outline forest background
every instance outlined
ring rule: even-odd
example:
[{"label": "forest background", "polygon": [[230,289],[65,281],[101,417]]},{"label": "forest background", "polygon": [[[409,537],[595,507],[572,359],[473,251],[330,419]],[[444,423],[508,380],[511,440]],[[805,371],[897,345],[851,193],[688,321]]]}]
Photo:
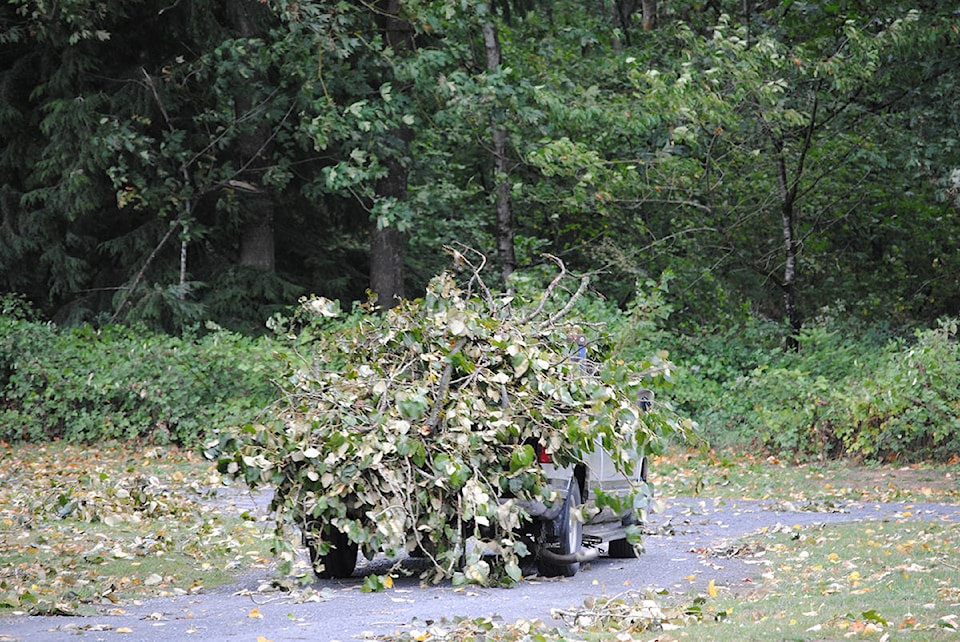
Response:
[{"label": "forest background", "polygon": [[501,287],[535,290],[549,282],[552,254],[574,272],[590,274],[595,303],[580,310],[587,320],[609,324],[615,340],[590,349],[628,359],[667,353],[679,366],[674,387],[659,396],[695,419],[710,442],[754,445],[800,458],[844,455],[888,459],[951,459],[960,449],[960,354],[954,341],[960,291],[956,238],[960,211],[960,6],[956,2],[685,0],[560,0],[268,1],[15,0],[0,7],[0,288],[5,293],[0,328],[0,439],[149,437],[157,441],[197,442],[206,430],[254,414],[270,400],[275,340],[267,334],[303,295],[318,294],[350,307],[372,292],[383,306],[422,294],[427,280],[450,264],[445,247],[472,248],[486,255]]}]

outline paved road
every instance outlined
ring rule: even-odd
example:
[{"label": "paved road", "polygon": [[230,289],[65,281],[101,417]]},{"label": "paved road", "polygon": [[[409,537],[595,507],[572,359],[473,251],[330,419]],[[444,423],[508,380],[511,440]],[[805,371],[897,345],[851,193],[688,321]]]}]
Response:
[{"label": "paved road", "polygon": [[[779,524],[789,526],[833,522],[884,519],[941,520],[960,524],[960,505],[847,503],[839,512],[831,506],[803,506],[780,502],[680,499],[667,500],[665,510],[652,518],[645,541],[646,553],[634,561],[600,557],[569,579],[529,578],[513,589],[453,588],[449,583],[423,588],[415,577],[398,580],[393,589],[377,593],[361,593],[362,572],[385,572],[392,562],[379,560],[361,567],[353,579],[320,581],[313,586],[319,601],[298,603],[288,594],[256,592],[256,588],[268,577],[268,570],[250,574],[239,583],[199,595],[153,599],[90,617],[50,617],[0,616],[0,641],[112,640],[165,641],[198,639],[255,641],[259,635],[274,642],[309,640],[322,642],[388,638],[392,633],[422,627],[424,621],[460,616],[499,617],[508,622],[537,618],[551,622],[551,610],[580,607],[586,598],[615,595],[627,590],[664,589],[675,595],[694,590],[705,592],[709,580],[722,589],[735,590],[757,580],[761,568],[739,558],[712,554],[734,539]],[[406,560],[404,564],[415,571],[416,560]],[[263,617],[250,617],[253,608]]]}]

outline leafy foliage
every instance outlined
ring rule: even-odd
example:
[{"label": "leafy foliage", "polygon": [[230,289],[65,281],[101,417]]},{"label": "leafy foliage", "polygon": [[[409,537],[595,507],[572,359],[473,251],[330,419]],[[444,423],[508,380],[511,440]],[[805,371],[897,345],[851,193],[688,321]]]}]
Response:
[{"label": "leafy foliage", "polygon": [[157,443],[195,444],[203,440],[210,429],[254,415],[272,398],[273,389],[267,378],[271,347],[265,341],[248,339],[220,329],[201,336],[172,337],[110,325],[97,331],[88,326],[62,330],[50,323],[18,318],[15,314],[0,316],[0,388],[4,401],[0,409],[0,438],[8,441],[60,439],[90,443],[108,439],[147,439]]},{"label": "leafy foliage", "polygon": [[[563,290],[569,275],[563,270],[537,299],[491,292],[462,254],[454,252],[463,273],[444,273],[431,281],[425,297],[380,314],[364,308],[342,321],[330,321],[338,309],[326,299],[305,299],[300,314],[317,317],[299,333],[300,355],[286,365],[283,403],[276,408],[276,421],[223,432],[208,450],[221,472],[254,486],[274,485],[278,523],[297,526],[321,551],[329,549],[331,526],[357,544],[366,556],[420,550],[430,559],[429,579],[452,577],[456,583],[517,582],[521,577],[520,561],[530,550],[522,536],[530,526],[524,503],[557,501],[535,458],[534,444],[549,450],[558,465],[576,464],[582,454],[603,446],[624,473],[634,468],[634,452],[650,452],[660,447],[664,436],[684,429],[683,423],[662,409],[641,413],[637,391],[670,374],[670,362],[626,362],[608,354],[589,354],[590,362],[577,356],[577,346],[570,337],[587,331],[563,317],[583,293]],[[598,503],[621,510],[645,508],[646,495],[635,488],[633,498],[597,497]]]},{"label": "leafy foliage", "polygon": [[[266,318],[308,291],[345,302],[362,299],[371,274],[370,225],[402,230],[408,242],[404,272],[407,292],[419,292],[441,267],[437,248],[456,241],[483,249],[497,246],[490,201],[499,185],[510,185],[517,263],[524,268],[549,251],[579,271],[604,271],[592,284],[616,309],[634,311],[647,304],[636,284],[669,274],[675,351],[696,374],[683,399],[715,436],[742,435],[783,450],[827,444],[830,451],[882,456],[870,439],[901,440],[938,454],[951,440],[952,423],[937,424],[932,416],[951,417],[948,390],[937,381],[907,399],[850,379],[857,357],[890,389],[901,388],[894,371],[913,381],[911,366],[893,356],[898,347],[866,339],[861,347],[880,350],[876,361],[833,339],[834,355],[821,354],[822,326],[798,327],[829,308],[859,322],[901,328],[907,345],[927,345],[912,332],[958,310],[960,145],[958,29],[954,7],[934,2],[661,2],[659,28],[631,34],[631,19],[578,1],[459,3],[447,0],[403,2],[404,45],[390,39],[381,13],[365,2],[178,2],[160,12],[144,0],[106,0],[95,7],[16,0],[0,7],[0,137],[9,142],[0,152],[0,290],[23,293],[48,317],[66,325],[122,320],[176,333],[209,320],[232,330],[259,334]],[[103,401],[65,401],[59,416],[39,390],[45,379],[60,380],[38,369],[34,380],[18,380],[6,413],[33,407],[58,427],[68,407],[102,407]],[[777,357],[784,331],[814,343],[796,361]],[[503,50],[498,69],[488,69],[480,33],[493,26]],[[494,172],[487,143],[493,126],[505,133],[503,166]],[[276,250],[275,267],[245,260],[251,239]],[[380,182],[402,167],[406,192],[384,196]],[[616,338],[621,354],[657,354],[646,338],[634,345]],[[12,357],[4,357],[0,375],[12,382]],[[30,428],[34,434],[70,432],[64,427]]]},{"label": "leafy foliage", "polygon": [[823,317],[803,330],[801,352],[783,351],[778,330],[755,325],[727,334],[692,338],[681,350],[689,357],[687,372],[681,376],[684,398],[681,407],[697,420],[706,438],[719,444],[749,443],[779,455],[790,454],[801,459],[851,456],[874,460],[920,461],[928,458],[945,461],[954,455],[960,440],[960,426],[956,417],[957,369],[960,363],[955,320],[946,320],[936,329],[918,331],[910,342],[883,332],[869,332],[833,317]]},{"label": "leafy foliage", "polygon": [[[408,239],[406,290],[418,293],[439,267],[437,248],[455,241],[490,249],[497,242],[489,204],[496,185],[509,184],[520,267],[548,250],[579,270],[608,269],[595,286],[622,306],[630,299],[635,280],[671,270],[683,299],[676,302],[678,324],[728,323],[743,311],[780,320],[784,285],[794,284],[802,318],[839,299],[858,314],[928,323],[957,308],[956,188],[950,177],[960,164],[957,119],[957,28],[954,10],[940,3],[739,3],[728,0],[660,3],[661,28],[631,35],[631,3],[617,2],[619,16],[580,2],[404,2],[405,46],[390,41],[379,12],[363,2],[181,2],[160,12],[143,0],[109,0],[92,9],[76,2],[51,11],[44,3],[16,0],[3,7],[0,130],[9,142],[0,157],[0,288],[27,294],[48,316],[72,323],[124,317],[174,331],[209,318],[230,329],[259,328],[275,306],[310,291],[346,302],[363,298],[371,262],[366,236],[372,223],[403,231]],[[276,244],[276,274],[243,273],[253,229]],[[793,210],[797,266],[791,283],[784,272],[783,205]],[[487,69],[480,33],[484,24],[495,27],[504,54],[498,70]],[[504,169],[494,172],[486,142],[493,124],[505,131]],[[394,162],[406,172],[406,193],[386,196],[378,188]]]}]

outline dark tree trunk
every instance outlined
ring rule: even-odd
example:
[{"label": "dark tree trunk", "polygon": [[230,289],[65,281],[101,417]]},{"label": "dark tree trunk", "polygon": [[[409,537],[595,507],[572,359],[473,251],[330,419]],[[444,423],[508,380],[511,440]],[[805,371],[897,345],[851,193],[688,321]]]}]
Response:
[{"label": "dark tree trunk", "polygon": [[[241,229],[239,260],[240,265],[260,268],[271,272],[275,270],[274,207],[272,200],[261,193],[257,187],[259,176],[243,169],[251,165],[260,166],[266,164],[258,161],[266,156],[271,133],[269,127],[260,124],[251,131],[241,134],[238,141],[239,160],[236,184],[245,186],[238,189],[244,198],[242,211],[244,218]],[[240,37],[249,38],[261,35],[269,15],[260,3],[246,2],[242,0],[234,0],[229,4],[228,11],[231,26]],[[235,95],[236,115],[238,121],[248,115],[255,107],[252,96],[242,92]]]},{"label": "dark tree trunk", "polygon": [[638,6],[637,0],[614,0],[613,6],[614,12],[614,21],[623,34],[624,43],[627,47],[631,45],[631,32],[632,18]]},{"label": "dark tree trunk", "polygon": [[643,30],[651,30],[656,29],[658,25],[657,4],[657,0],[641,0],[643,24]]},{"label": "dark tree trunk", "polygon": [[[394,226],[379,227],[375,220],[372,224],[371,235],[370,286],[372,291],[377,297],[378,304],[384,308],[393,308],[405,297],[404,281],[404,271],[406,240],[406,235]],[[377,197],[407,200],[407,172],[400,159],[393,157],[388,157],[381,160],[389,169],[388,175],[378,181],[376,188]],[[410,136],[409,132],[398,132],[405,136],[401,139],[405,143],[409,142]]]},{"label": "dark tree trunk", "polygon": [[[379,304],[385,308],[395,307],[405,297],[404,274],[406,235],[393,225],[381,227],[373,220],[371,232],[370,286]],[[384,146],[380,160],[388,170],[388,175],[378,181],[375,189],[377,198],[405,201],[408,195],[408,172],[403,160],[407,153],[413,132],[406,128],[398,128],[388,133],[389,144]],[[378,15],[377,22],[387,43],[397,52],[413,49],[414,32],[410,23],[400,17],[401,0],[380,0],[377,4]]]},{"label": "dark tree trunk", "polygon": [[255,197],[250,199],[256,205],[256,210],[249,216],[242,229],[241,238],[240,257],[239,261],[241,265],[261,268],[273,272],[275,268],[275,243],[273,213],[273,206],[269,199]]},{"label": "dark tree trunk", "polygon": [[[506,287],[517,266],[514,241],[515,229],[510,194],[509,168],[507,154],[507,131],[500,122],[496,108],[491,118],[492,144],[494,159],[494,175],[496,202],[496,242],[503,283]],[[501,68],[501,49],[498,34],[492,22],[486,22],[483,26],[483,33],[486,55],[486,66],[488,71],[495,72]]]}]

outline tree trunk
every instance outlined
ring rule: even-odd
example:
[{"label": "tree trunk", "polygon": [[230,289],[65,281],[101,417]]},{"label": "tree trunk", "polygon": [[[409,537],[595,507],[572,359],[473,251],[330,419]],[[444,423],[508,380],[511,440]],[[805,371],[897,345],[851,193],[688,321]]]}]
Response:
[{"label": "tree trunk", "polygon": [[651,30],[656,29],[658,25],[657,6],[657,0],[641,0],[643,24],[643,30]]},{"label": "tree trunk", "polygon": [[[378,304],[384,308],[392,308],[399,304],[405,296],[404,281],[404,272],[406,235],[395,226],[390,225],[381,227],[373,220],[371,232],[370,289],[377,297]],[[407,171],[398,157],[389,156],[381,160],[388,168],[388,175],[377,182],[376,191],[378,197],[407,200]],[[400,140],[407,144],[410,139],[410,132],[398,132],[403,136]]]},{"label": "tree trunk", "polygon": [[631,31],[632,17],[636,10],[638,5],[636,0],[614,0],[613,6],[615,23],[619,27],[623,34],[624,44],[631,47]]},{"label": "tree trunk", "polygon": [[[393,225],[381,227],[373,220],[371,232],[370,288],[383,308],[394,308],[405,297],[404,274],[406,235]],[[392,149],[384,146],[380,160],[388,170],[388,175],[377,181],[375,189],[377,198],[407,200],[408,194],[408,172],[402,158],[407,154],[413,132],[407,128],[399,128],[389,132],[388,137],[396,148]],[[399,17],[401,9],[401,0],[380,0],[377,4],[378,17],[377,21],[387,43],[398,53],[413,48],[413,30],[409,22]],[[399,91],[404,88],[395,86]]]},{"label": "tree trunk", "polygon": [[[514,240],[515,230],[510,195],[509,168],[507,156],[507,131],[499,121],[496,108],[491,116],[492,143],[494,159],[494,174],[496,201],[496,242],[503,283],[507,286],[510,278],[517,266]],[[501,51],[499,39],[496,29],[491,20],[483,24],[483,33],[486,55],[487,70],[492,73],[499,71],[501,63]]]},{"label": "tree trunk", "polygon": [[241,242],[239,263],[244,266],[257,267],[271,272],[275,271],[275,243],[273,213],[272,203],[267,198],[252,198],[256,208],[252,215],[243,226],[241,234]]},{"label": "tree trunk", "polygon": [[799,333],[802,327],[802,319],[798,310],[796,289],[797,275],[798,244],[796,229],[797,218],[796,207],[796,182],[791,184],[788,175],[782,139],[775,141],[778,186],[781,200],[781,229],[784,252],[784,268],[781,286],[783,293],[784,315],[790,327],[790,333],[787,337],[787,348],[793,350],[799,349]]},{"label": "tree trunk", "polygon": [[798,310],[796,290],[797,272],[798,245],[796,237],[796,217],[793,202],[789,201],[782,204],[781,214],[782,230],[785,258],[782,286],[783,290],[784,312],[791,329],[790,333],[787,338],[787,348],[794,350],[799,349],[799,334],[802,327],[802,319]]},{"label": "tree trunk", "polygon": [[[270,140],[270,129],[261,124],[257,126],[250,132],[240,134],[238,142],[239,157],[238,162],[240,170],[236,177],[237,183],[246,186],[238,190],[244,195],[242,211],[244,218],[241,229],[239,260],[240,265],[260,268],[271,272],[275,270],[274,207],[272,199],[266,197],[257,189],[258,177],[241,169],[251,164],[260,165],[255,159],[264,157]],[[236,0],[229,4],[228,13],[231,26],[241,38],[250,38],[262,35],[267,14],[260,4]],[[238,121],[247,116],[255,107],[252,95],[241,92],[235,96],[236,114]]]},{"label": "tree trunk", "polygon": [[819,104],[818,93],[822,84],[821,79],[814,90],[814,97],[808,123],[805,129],[803,138],[797,151],[797,157],[792,178],[788,173],[785,146],[782,136],[771,134],[775,152],[778,185],[781,201],[781,225],[784,248],[784,269],[782,285],[784,300],[784,314],[790,326],[790,334],[787,338],[787,348],[795,350],[800,348],[799,335],[804,321],[797,300],[798,259],[800,248],[800,242],[797,236],[799,217],[798,204],[801,181],[805,171],[807,156],[813,145],[813,134],[817,127]]}]

